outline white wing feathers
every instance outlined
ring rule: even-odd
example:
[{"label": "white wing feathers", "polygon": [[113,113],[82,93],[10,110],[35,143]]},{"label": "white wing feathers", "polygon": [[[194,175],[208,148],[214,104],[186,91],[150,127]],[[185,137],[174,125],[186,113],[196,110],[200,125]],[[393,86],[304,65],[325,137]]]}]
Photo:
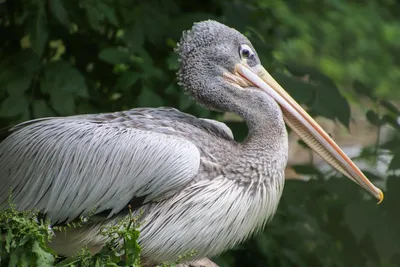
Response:
[{"label": "white wing feathers", "polygon": [[84,120],[61,118],[40,121],[20,128],[0,143],[0,206],[5,207],[11,190],[12,203],[20,209],[37,209],[50,217],[52,223],[70,221],[80,216],[85,216],[95,211],[111,210],[110,217],[124,208],[133,197],[146,197],[145,201],[156,201],[175,193],[192,180],[199,170],[200,155],[196,146],[189,141],[179,137],[129,127],[119,124],[99,124]]}]

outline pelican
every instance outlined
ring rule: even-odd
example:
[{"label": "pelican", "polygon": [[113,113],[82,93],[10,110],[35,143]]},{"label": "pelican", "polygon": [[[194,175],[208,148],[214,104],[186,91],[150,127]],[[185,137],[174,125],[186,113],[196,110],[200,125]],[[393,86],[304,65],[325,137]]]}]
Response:
[{"label": "pelican", "polygon": [[318,124],[306,112],[271,76],[261,64],[258,55],[249,40],[236,30],[215,21],[208,20],[194,24],[191,30],[184,33],[176,49],[180,59],[180,69],[177,75],[180,86],[201,105],[213,110],[235,113],[244,119],[249,129],[247,138],[241,143],[235,141],[231,131],[225,124],[213,120],[198,118],[169,107],[151,108],[138,108],[114,113],[45,118],[28,121],[6,129],[1,133],[0,154],[0,208],[8,208],[8,198],[19,210],[36,209],[55,225],[68,223],[82,216],[94,216],[80,227],[56,234],[49,245],[60,255],[73,256],[86,245],[94,254],[106,243],[106,238],[100,234],[101,227],[115,223],[116,219],[127,215],[128,205],[136,213],[142,209],[139,241],[143,262],[148,266],[173,261],[189,251],[195,251],[192,261],[215,256],[235,246],[263,229],[277,209],[284,185],[284,172],[288,157],[288,139],[285,122],[314,150],[337,170],[382,202],[383,192],[373,185]]}]

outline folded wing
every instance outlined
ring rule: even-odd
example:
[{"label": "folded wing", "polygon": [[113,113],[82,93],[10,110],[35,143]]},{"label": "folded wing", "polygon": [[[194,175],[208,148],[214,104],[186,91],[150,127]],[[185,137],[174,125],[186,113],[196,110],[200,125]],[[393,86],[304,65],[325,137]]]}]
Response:
[{"label": "folded wing", "polygon": [[161,200],[177,192],[192,180],[199,170],[200,155],[196,146],[186,139],[171,135],[116,123],[101,123],[82,117],[43,119],[12,128],[12,132],[0,142],[0,207],[5,208],[9,203],[8,198],[19,209],[36,209],[48,216],[52,223],[73,221],[77,217],[109,211],[108,217],[120,212],[132,199],[140,198],[147,202]]}]

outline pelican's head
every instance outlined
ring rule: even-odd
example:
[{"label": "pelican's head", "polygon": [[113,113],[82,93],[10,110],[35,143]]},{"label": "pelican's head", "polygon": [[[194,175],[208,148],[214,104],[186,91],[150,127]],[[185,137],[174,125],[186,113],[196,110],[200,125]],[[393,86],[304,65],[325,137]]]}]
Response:
[{"label": "pelican's head", "polygon": [[[312,149],[337,170],[366,190],[381,202],[383,198],[383,192],[373,185],[353,162],[318,124],[272,77],[261,64],[255,49],[247,38],[237,31],[218,22],[209,20],[203,22],[195,23],[191,30],[184,34],[177,48],[180,59],[180,70],[178,74],[179,81],[186,91],[202,104],[214,109],[229,110],[238,110],[238,99],[242,98],[240,104],[247,103],[249,109],[254,108],[267,103],[271,100],[278,104],[282,112],[284,120],[288,126],[300,136],[303,140]],[[258,104],[257,99],[261,99]]]}]

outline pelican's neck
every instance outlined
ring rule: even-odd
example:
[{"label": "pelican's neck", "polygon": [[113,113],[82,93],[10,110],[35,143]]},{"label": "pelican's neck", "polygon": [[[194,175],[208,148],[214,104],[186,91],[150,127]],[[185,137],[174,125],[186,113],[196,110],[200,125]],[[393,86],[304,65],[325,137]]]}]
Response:
[{"label": "pelican's neck", "polygon": [[249,131],[248,137],[242,144],[241,148],[244,152],[249,151],[249,158],[253,156],[265,158],[273,156],[287,158],[287,134],[283,119],[282,111],[276,101],[269,95],[257,88],[239,88],[229,83],[223,78],[223,74],[219,66],[209,63],[201,58],[193,57],[180,62],[182,65],[178,75],[180,83],[192,96],[198,102],[211,109],[216,110],[235,113],[244,119],[248,125]]},{"label": "pelican's neck", "polygon": [[277,113],[273,114],[266,112],[253,112],[250,114],[244,114],[244,120],[245,120],[249,130],[246,138],[242,144],[244,149],[252,151],[252,152],[259,151],[263,154],[268,152],[270,156],[272,152],[273,153],[287,153],[288,145],[288,139],[287,132],[280,109],[277,109]]},{"label": "pelican's neck", "polygon": [[248,135],[242,144],[242,149],[245,151],[250,151],[252,155],[271,158],[276,157],[287,158],[288,150],[288,137],[281,109],[277,102],[265,93],[253,90],[252,92],[244,92],[245,95],[239,98],[234,105],[230,105],[231,111],[242,117],[246,122],[249,130]]},{"label": "pelican's neck", "polygon": [[270,178],[283,184],[284,176],[284,172],[288,158],[288,139],[287,132],[280,107],[272,98],[261,92],[257,94],[253,91],[251,96],[247,95],[247,98],[237,98],[234,105],[229,103],[230,111],[239,115],[246,121],[249,131],[247,138],[240,144],[238,152],[239,154],[235,156],[234,168],[238,168],[243,170],[241,179],[251,181],[270,181]]}]

